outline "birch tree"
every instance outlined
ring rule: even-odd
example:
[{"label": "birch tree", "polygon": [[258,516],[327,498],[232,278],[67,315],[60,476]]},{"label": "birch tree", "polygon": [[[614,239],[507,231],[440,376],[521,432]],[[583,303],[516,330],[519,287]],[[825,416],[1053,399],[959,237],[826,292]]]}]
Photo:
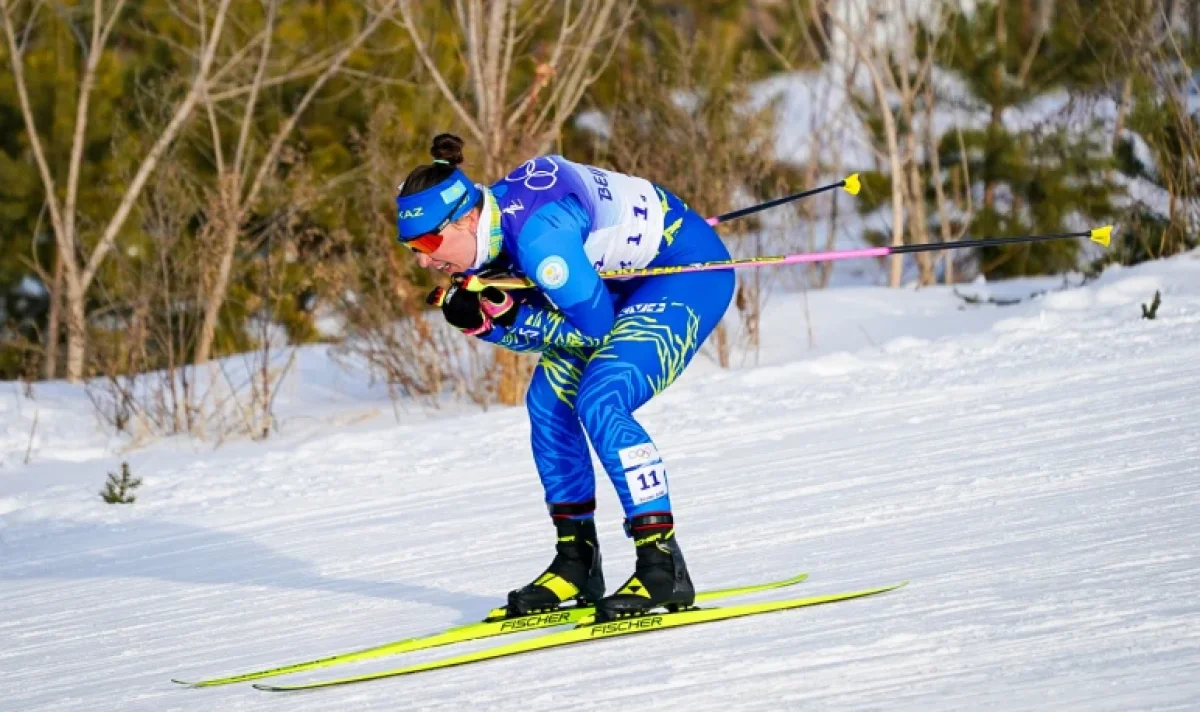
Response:
[{"label": "birch tree", "polygon": [[[828,13],[829,19],[866,71],[873,91],[877,113],[883,128],[884,150],[891,178],[891,246],[902,246],[905,242],[905,226],[914,242],[928,243],[929,235],[924,189],[925,183],[918,160],[921,144],[918,128],[917,100],[925,94],[925,85],[932,79],[934,33],[926,36],[924,56],[918,50],[925,22],[937,27],[939,19],[923,17],[938,7],[907,0],[888,0],[883,3],[855,0],[839,4],[838,11]],[[894,288],[901,284],[903,256],[895,255],[890,258],[887,283]],[[919,262],[921,284],[933,282],[933,256],[927,253]],[[853,90],[854,76],[852,72],[847,75],[848,88]]]},{"label": "birch tree", "polygon": [[[65,184],[60,185],[48,161],[44,126],[38,126],[31,105],[23,55],[31,25],[40,12],[55,12],[55,8],[43,8],[44,2],[23,3],[19,0],[0,0],[0,15],[15,86],[30,148],[41,180],[62,274],[62,295],[52,294],[51,299],[64,299],[67,344],[66,377],[73,382],[84,377],[87,334],[86,296],[99,268],[115,244],[143,188],[169,146],[184,129],[204,91],[225,26],[230,0],[219,0],[214,9],[204,0],[195,0],[188,22],[194,27],[194,64],[188,85],[169,113],[170,117],[148,149],[139,158],[132,179],[125,185],[115,210],[102,222],[96,244],[88,245],[81,239],[78,201],[86,131],[93,108],[91,101],[98,72],[117,24],[121,19],[127,0],[93,0],[87,19],[88,32],[78,38],[84,50],[84,65],[79,81]],[[183,13],[185,5],[180,4],[175,10]]]},{"label": "birch tree", "polygon": [[265,150],[257,150],[253,128],[261,118],[260,97],[264,87],[276,79],[268,74],[278,13],[279,0],[265,0],[263,28],[258,34],[262,39],[252,76],[244,90],[230,88],[219,92],[218,96],[240,101],[240,106],[223,107],[221,114],[239,113],[236,142],[228,153],[213,93],[204,93],[204,104],[212,139],[216,178],[211,190],[209,226],[219,244],[217,263],[209,278],[204,301],[203,318],[195,358],[197,365],[208,361],[211,355],[218,317],[229,287],[238,239],[249,212],[262,197],[263,191],[276,167],[282,150],[306,110],[333,76],[343,69],[348,58],[394,13],[400,0],[389,0],[377,11],[370,14],[360,30],[339,46],[325,49],[322,56],[281,72],[281,76],[291,79],[307,74],[317,75],[296,104],[268,137]]},{"label": "birch tree", "polygon": [[[399,22],[412,39],[417,55],[449,107],[481,150],[484,159],[483,174],[488,179],[496,178],[514,157],[543,152],[551,145],[587,90],[607,64],[618,41],[630,25],[637,4],[629,0],[455,0],[452,15],[456,26],[454,50],[466,63],[466,75],[460,86],[456,86],[457,62],[435,62],[424,28],[437,26],[429,20],[437,3],[405,3],[401,5]],[[525,63],[531,58],[536,66],[531,73]]]}]

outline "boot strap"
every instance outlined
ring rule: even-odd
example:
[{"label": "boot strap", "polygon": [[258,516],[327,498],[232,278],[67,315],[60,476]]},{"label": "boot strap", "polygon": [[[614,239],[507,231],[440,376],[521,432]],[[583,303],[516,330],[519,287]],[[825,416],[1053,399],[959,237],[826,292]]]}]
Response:
[{"label": "boot strap", "polygon": [[547,503],[548,510],[552,518],[568,518],[576,516],[592,514],[595,510],[595,498],[587,501],[571,503]]},{"label": "boot strap", "polygon": [[635,532],[643,532],[647,530],[658,529],[669,529],[673,528],[673,515],[669,512],[654,512],[629,518],[624,521],[624,528],[627,535],[632,537]]}]

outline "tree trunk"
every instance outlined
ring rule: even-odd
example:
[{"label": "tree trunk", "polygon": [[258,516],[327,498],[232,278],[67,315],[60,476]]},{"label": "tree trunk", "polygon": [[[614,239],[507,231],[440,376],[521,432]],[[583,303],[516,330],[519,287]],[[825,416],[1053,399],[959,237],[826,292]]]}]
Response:
[{"label": "tree trunk", "polygon": [[[916,98],[909,93],[903,101],[910,102],[905,107],[905,118],[908,124],[908,129],[905,136],[906,149],[909,160],[907,179],[910,204],[909,218],[910,224],[910,240],[917,244],[929,244],[928,217],[925,201],[924,183],[917,158],[918,152],[918,141],[916,130],[914,113],[911,109],[911,103]],[[919,286],[927,286],[934,283],[934,264],[935,254],[931,252],[916,253],[916,260],[919,272]]]},{"label": "tree trunk", "polygon": [[[918,163],[914,158],[910,164],[910,189],[912,204],[910,214],[912,240],[918,244],[929,244],[928,216],[924,196],[924,186]],[[927,286],[935,283],[934,270],[936,253],[930,252],[917,253],[917,262],[919,270],[919,285]]]},{"label": "tree trunk", "polygon": [[48,380],[53,380],[57,375],[58,348],[61,336],[60,332],[61,308],[63,297],[62,291],[63,277],[63,261],[57,248],[54,254],[54,272],[53,283],[49,287],[49,310],[45,337],[43,371],[43,377]]},{"label": "tree trunk", "polygon": [[223,237],[221,254],[216,275],[209,285],[208,293],[204,295],[204,316],[198,341],[194,363],[198,365],[208,362],[211,357],[212,347],[215,337],[215,332],[220,310],[223,305],[228,287],[239,228],[238,220],[231,220],[223,226]]},{"label": "tree trunk", "polygon": [[84,371],[86,336],[86,295],[81,280],[68,278],[66,282],[67,338],[67,350],[66,375],[69,381],[76,382],[84,378]]},{"label": "tree trunk", "polygon": [[[54,117],[51,128],[53,147],[67,145],[68,140],[67,123],[56,118],[61,115],[68,116],[73,113],[76,57],[75,46],[64,18],[57,12],[51,15],[54,31],[56,68],[58,76],[67,78],[65,82],[73,90],[64,90],[56,80],[54,84]],[[63,255],[56,244],[53,259],[53,283],[47,286],[49,294],[49,309],[44,344],[43,377],[48,380],[56,379],[59,346],[61,339],[61,320],[63,297]],[[62,176],[66,171],[66,156],[60,155],[53,158],[55,176]]]},{"label": "tree trunk", "polygon": [[[887,142],[892,180],[892,246],[897,247],[904,245],[904,172],[901,160],[897,128],[891,109],[887,104],[886,91],[872,67],[872,73],[875,78],[877,95],[879,100]],[[890,287],[900,287],[903,271],[903,255],[893,255],[890,259],[888,283]]]},{"label": "tree trunk", "polygon": [[[991,117],[988,129],[988,142],[995,140],[1002,127],[1002,114],[1004,107],[1003,95],[1006,71],[1005,56],[1007,35],[1005,22],[1006,12],[1006,0],[997,0],[994,31],[997,50],[997,58],[993,73],[993,95],[991,105]],[[984,198],[985,207],[990,208],[994,207],[995,193],[995,183],[994,178],[989,171],[985,173]]]},{"label": "tree trunk", "polygon": [[[867,70],[871,80],[883,125],[890,168],[892,192],[892,234],[891,245],[895,247],[902,246],[904,241],[904,200],[906,176],[901,158],[897,123],[889,103],[888,90],[883,80],[882,71],[890,71],[888,65],[889,57],[880,55],[880,50],[871,48],[842,21],[830,14],[830,18],[844,34]],[[890,259],[888,283],[892,287],[899,287],[903,271],[902,255],[893,255]],[[875,31],[873,9],[867,8],[867,26],[861,29],[865,36],[871,36]]]}]

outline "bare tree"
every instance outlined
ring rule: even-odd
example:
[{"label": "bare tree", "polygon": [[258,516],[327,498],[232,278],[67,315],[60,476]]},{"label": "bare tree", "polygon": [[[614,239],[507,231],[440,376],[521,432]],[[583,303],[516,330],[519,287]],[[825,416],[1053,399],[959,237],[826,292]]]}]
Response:
[{"label": "bare tree", "polygon": [[[618,0],[537,1],[503,0],[456,0],[453,13],[459,27],[458,50],[466,61],[469,89],[463,97],[451,87],[450,68],[436,64],[420,31],[420,15],[409,2],[401,6],[401,25],[410,35],[420,59],[459,120],[481,147],[485,156],[484,173],[488,179],[497,178],[512,157],[544,152],[557,137],[564,122],[571,116],[586,91],[606,65],[618,41],[629,26],[637,3]],[[533,57],[538,66],[531,80],[520,84],[514,60]],[[554,34],[543,50],[538,40],[547,33]]]},{"label": "bare tree", "polygon": [[[403,3],[398,22],[411,38],[421,62],[460,123],[481,148],[483,156],[482,177],[486,180],[498,179],[510,161],[547,151],[575,110],[588,87],[596,81],[631,22],[637,3],[627,0],[532,0],[455,0],[452,13],[458,27],[454,65],[438,63],[430,51],[430,40],[422,36],[422,28],[437,25],[426,20],[439,3]],[[502,350],[495,355],[500,374],[499,401],[513,405],[520,400],[530,365],[515,354]],[[463,58],[466,64],[466,90],[457,89],[453,79]],[[533,58],[537,65],[532,77],[518,70],[517,60]]]},{"label": "bare tree", "polygon": [[[838,69],[844,68],[845,75],[857,76],[858,59],[852,51],[845,61],[834,56],[836,49],[832,44],[832,3],[815,0],[789,0],[757,7],[756,34],[771,55],[788,71],[795,71],[808,62],[819,62],[821,70],[808,101],[810,121],[806,135],[808,158],[805,168],[805,185],[813,186],[822,173],[831,177],[844,176],[843,151],[832,151],[832,165],[823,164],[827,157],[826,147],[843,145],[857,118],[849,120],[851,112],[844,111],[843,102],[837,97],[839,87],[833,79]],[[834,250],[837,237],[840,194],[830,200],[827,214],[819,214],[820,201],[805,201],[796,208],[808,224],[807,251]],[[801,284],[805,288],[826,288],[834,268],[833,261],[805,264]],[[828,226],[823,245],[817,245],[818,226],[827,219]],[[776,16],[779,22],[769,22]]]},{"label": "bare tree", "polygon": [[476,339],[464,339],[461,333],[444,322],[440,311],[429,311],[424,301],[430,275],[416,267],[408,250],[378,236],[395,230],[394,198],[397,175],[403,175],[413,156],[428,150],[427,138],[413,134],[440,121],[436,89],[426,86],[419,89],[413,107],[402,109],[388,102],[376,105],[365,134],[354,150],[356,161],[365,168],[365,178],[354,193],[344,197],[348,209],[366,217],[365,236],[336,229],[330,236],[329,257],[313,264],[314,283],[320,286],[322,299],[337,311],[341,325],[340,343],[331,353],[345,362],[365,366],[372,377],[385,383],[396,409],[409,402],[437,408],[442,397],[451,394],[484,407],[496,401],[496,380],[493,365],[495,348]]},{"label": "bare tree", "polygon": [[[897,121],[891,105],[885,75],[895,84],[888,65],[889,58],[886,49],[880,46],[873,35],[877,28],[876,11],[869,3],[864,7],[862,2],[847,2],[841,6],[848,13],[858,12],[849,21],[835,12],[828,13],[832,23],[839,30],[851,46],[869,74],[883,126],[886,148],[886,155],[890,165],[892,201],[892,246],[901,246],[904,241],[904,198],[905,194],[903,165]],[[901,256],[892,256],[889,270],[889,286],[900,286],[903,263]],[[847,84],[853,83],[853,75],[848,75]],[[854,24],[859,29],[851,29]]]},{"label": "bare tree", "polygon": [[[906,217],[910,236],[916,243],[928,243],[929,237],[924,190],[925,182],[918,159],[921,146],[916,105],[931,77],[936,36],[926,37],[924,56],[918,56],[919,38],[927,25],[936,27],[940,22],[938,17],[927,17],[930,12],[941,12],[941,5],[930,5],[912,0],[887,0],[883,2],[848,0],[827,15],[868,73],[884,135],[884,148],[891,175],[892,208],[891,245],[904,245]],[[902,256],[891,257],[888,282],[893,288],[900,285],[903,266]],[[922,285],[933,281],[933,256],[927,253],[918,263]],[[854,74],[847,73],[848,88],[853,90]]]},{"label": "bare tree", "polygon": [[[305,111],[328,81],[342,69],[348,57],[364,43],[395,10],[400,0],[390,0],[370,18],[360,31],[323,59],[316,62],[306,62],[305,71],[320,71],[319,75],[274,133],[265,152],[256,157],[251,130],[259,116],[259,96],[266,81],[279,0],[266,0],[266,12],[259,58],[242,105],[236,145],[231,156],[227,157],[221,135],[221,126],[212,95],[206,93],[204,98],[217,170],[210,215],[211,227],[221,245],[217,263],[206,290],[203,321],[195,358],[196,363],[205,363],[210,358],[220,309],[224,303],[233,267],[236,246],[248,213],[260,198],[264,188],[277,165],[281,151]],[[294,69],[285,74],[295,74]]]},{"label": "bare tree", "polygon": [[[190,84],[152,145],[141,158],[134,176],[123,192],[117,207],[102,225],[97,242],[88,255],[80,238],[77,204],[85,137],[98,68],[114,29],[125,5],[125,0],[116,0],[106,10],[104,0],[93,0],[90,16],[90,34],[85,45],[85,66],[80,80],[64,196],[59,199],[59,187],[47,160],[41,131],[34,118],[24,72],[23,43],[18,41],[16,24],[20,0],[0,0],[0,17],[8,46],[14,81],[24,122],[41,180],[57,246],[65,294],[67,337],[66,377],[73,381],[83,378],[86,343],[86,294],[102,263],[113,247],[143,188],[165,152],[184,127],[203,93],[224,28],[230,0],[220,0],[210,20],[205,0],[196,0],[196,66]],[[60,299],[60,295],[52,294],[51,299]]]},{"label": "bare tree", "polygon": [[[101,421],[116,430],[125,430],[136,440],[182,433],[203,437],[212,433],[212,385],[188,360],[196,345],[199,323],[197,311],[203,294],[202,279],[205,266],[215,262],[213,240],[195,238],[188,224],[204,211],[205,191],[191,164],[187,147],[178,141],[165,155],[136,205],[136,219],[147,238],[134,249],[112,251],[103,280],[97,280],[92,289],[88,364],[97,377],[89,379],[87,391]],[[145,104],[148,111],[157,108],[153,99]]]}]

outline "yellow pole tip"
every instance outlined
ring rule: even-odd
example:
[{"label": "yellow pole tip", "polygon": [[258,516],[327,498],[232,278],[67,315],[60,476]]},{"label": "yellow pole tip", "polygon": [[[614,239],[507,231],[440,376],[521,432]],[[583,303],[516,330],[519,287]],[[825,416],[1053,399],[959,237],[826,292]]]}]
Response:
[{"label": "yellow pole tip", "polygon": [[844,182],[843,188],[846,192],[852,195],[856,195],[860,192],[861,186],[859,178],[859,174],[855,173],[844,179],[843,184]]},{"label": "yellow pole tip", "polygon": [[1090,239],[1093,241],[1106,247],[1110,245],[1113,226],[1109,225],[1100,228],[1094,229],[1090,231]]}]

